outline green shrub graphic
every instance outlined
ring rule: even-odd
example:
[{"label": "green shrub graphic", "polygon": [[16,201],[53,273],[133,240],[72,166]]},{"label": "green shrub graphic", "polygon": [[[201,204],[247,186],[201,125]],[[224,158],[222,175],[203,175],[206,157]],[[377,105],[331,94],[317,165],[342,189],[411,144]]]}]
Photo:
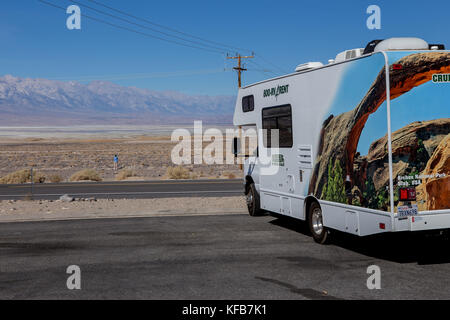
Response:
[{"label": "green shrub graphic", "polygon": [[342,167],[339,160],[336,160],[332,166],[332,161],[329,162],[328,167],[328,178],[327,182],[324,187],[321,198],[330,201],[343,203],[347,203],[347,199],[345,189],[344,176]]}]

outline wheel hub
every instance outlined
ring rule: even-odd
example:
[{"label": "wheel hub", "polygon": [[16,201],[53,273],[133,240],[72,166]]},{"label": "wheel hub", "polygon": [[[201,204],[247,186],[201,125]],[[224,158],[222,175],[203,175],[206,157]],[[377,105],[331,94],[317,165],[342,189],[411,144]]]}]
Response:
[{"label": "wheel hub", "polygon": [[253,203],[253,195],[251,191],[246,195],[246,200],[248,208],[249,207],[251,207]]},{"label": "wheel hub", "polygon": [[323,231],[323,226],[322,213],[320,208],[315,208],[312,214],[311,220],[314,233],[315,233],[318,235],[320,235]]}]

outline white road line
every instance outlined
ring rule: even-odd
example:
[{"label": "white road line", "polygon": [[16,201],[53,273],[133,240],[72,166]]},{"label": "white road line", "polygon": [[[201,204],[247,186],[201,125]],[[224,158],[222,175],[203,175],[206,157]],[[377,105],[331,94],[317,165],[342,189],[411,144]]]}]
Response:
[{"label": "white road line", "polygon": [[[161,191],[149,192],[132,192],[110,193],[69,193],[47,194],[43,194],[33,193],[32,196],[59,196],[64,194],[68,194],[72,196],[77,196],[100,195],[130,195],[153,194],[186,194],[209,193],[241,193],[243,190],[239,190],[233,191],[234,190],[218,191],[214,191],[208,190],[210,191],[179,191],[171,192],[173,191],[165,192]],[[31,196],[31,193],[27,194],[11,195],[0,195],[0,197],[16,197]]]},{"label": "white road line", "polygon": [[241,212],[237,211],[231,212],[197,212],[199,213],[192,212],[184,213],[180,212],[170,213],[145,213],[128,215],[124,215],[96,216],[91,216],[69,217],[55,217],[51,218],[47,217],[31,217],[27,219],[0,219],[0,224],[5,223],[33,222],[48,222],[80,220],[92,220],[115,219],[124,219],[147,218],[176,217],[188,217],[203,216],[207,216],[242,215],[248,215],[248,213],[244,210]]}]

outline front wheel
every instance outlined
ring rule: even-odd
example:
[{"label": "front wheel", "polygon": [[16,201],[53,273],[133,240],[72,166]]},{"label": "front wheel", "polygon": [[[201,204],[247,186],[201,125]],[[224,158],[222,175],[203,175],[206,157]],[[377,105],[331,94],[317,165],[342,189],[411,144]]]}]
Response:
[{"label": "front wheel", "polygon": [[329,241],[329,229],[323,225],[323,217],[322,210],[320,206],[317,202],[313,202],[309,207],[308,216],[308,220],[309,228],[311,232],[313,238],[317,243],[324,244]]},{"label": "front wheel", "polygon": [[251,183],[246,189],[246,200],[248,211],[250,216],[258,216],[262,214],[263,212],[260,207],[260,200],[259,195],[255,187],[254,183]]}]

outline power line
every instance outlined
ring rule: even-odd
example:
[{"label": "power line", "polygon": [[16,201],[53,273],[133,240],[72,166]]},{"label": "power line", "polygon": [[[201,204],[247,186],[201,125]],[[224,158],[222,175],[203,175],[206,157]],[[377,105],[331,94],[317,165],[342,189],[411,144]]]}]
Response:
[{"label": "power line", "polygon": [[268,73],[273,73],[269,70],[263,69],[258,69],[248,68],[245,70],[252,72],[252,71],[261,73],[265,75]]},{"label": "power line", "polygon": [[203,38],[184,32],[165,26],[151,21],[147,19],[141,18],[126,12],[112,7],[104,4],[98,1],[92,0],[87,0],[89,1],[113,11],[133,18],[137,20],[139,20],[166,30],[186,36],[199,40],[209,43],[221,46],[221,47],[236,50],[251,52],[251,50],[241,48],[232,46]]},{"label": "power line", "polygon": [[[151,21],[147,19],[138,17],[132,14],[107,5],[95,0],[86,0],[98,5],[121,14],[147,23],[169,31],[209,43],[214,44],[226,49],[230,49],[253,53],[253,51],[248,49],[236,47],[225,44],[219,42],[213,41],[200,37],[168,27]],[[276,65],[271,62],[259,54],[254,57],[258,57],[263,60],[282,73],[288,73],[288,72]],[[189,40],[184,40],[187,41]]]},{"label": "power line", "polygon": [[252,64],[257,68],[260,68],[258,69],[249,69],[249,71],[256,71],[266,73],[271,73],[277,75],[277,73],[271,70],[266,69],[255,61],[253,60],[249,60],[248,62]]},{"label": "power line", "polygon": [[196,41],[191,40],[187,39],[177,36],[161,31],[155,29],[141,24],[136,23],[127,19],[111,14],[98,9],[92,7],[74,0],[68,0],[71,2],[78,4],[87,8],[91,10],[110,17],[126,22],[133,25],[159,33],[169,37],[171,37],[184,41],[189,42],[194,44],[211,48],[218,50],[223,50],[223,48],[218,48],[220,47],[213,46]]},{"label": "power line", "polygon": [[[178,42],[173,40],[163,38],[147,33],[136,30],[126,27],[111,23],[107,21],[83,14],[80,14],[84,17],[88,19],[92,20],[121,29],[131,32],[139,34],[152,38],[171,43],[183,46],[202,50],[217,53],[223,54],[223,52],[217,50],[209,49],[202,47],[195,46],[183,43]],[[66,8],[57,5],[46,1],[44,0],[37,0],[40,2],[47,5],[66,11]]]},{"label": "power line", "polygon": [[277,69],[283,73],[288,73],[288,72],[274,64],[267,59],[260,55],[256,55],[256,54],[254,55],[260,58],[273,67]]},{"label": "power line", "polygon": [[[117,28],[159,40],[174,44],[197,49],[209,52],[216,53],[225,54],[224,49],[231,49],[229,48],[238,49],[244,51],[251,51],[249,50],[231,46],[199,37],[168,27],[155,23],[147,19],[140,18],[124,11],[117,9],[94,0],[87,0],[105,8],[147,23],[170,31],[206,42],[218,45],[221,47],[213,46],[196,41],[190,40],[148,27],[143,25],[103,11],[73,0],[68,1],[82,5],[89,9],[110,17],[123,21],[127,23],[159,33],[169,37],[173,37],[182,41],[193,43],[194,45],[165,38],[120,25],[94,17],[82,13],[81,15],[86,18],[104,24]],[[286,71],[269,61],[269,60],[258,54],[254,57],[260,58],[282,73],[287,73]],[[40,2],[47,5],[66,11],[66,8],[44,0],[37,0]],[[265,69],[255,62],[254,62],[261,70]],[[268,70],[268,72],[276,74],[275,72]]]}]

